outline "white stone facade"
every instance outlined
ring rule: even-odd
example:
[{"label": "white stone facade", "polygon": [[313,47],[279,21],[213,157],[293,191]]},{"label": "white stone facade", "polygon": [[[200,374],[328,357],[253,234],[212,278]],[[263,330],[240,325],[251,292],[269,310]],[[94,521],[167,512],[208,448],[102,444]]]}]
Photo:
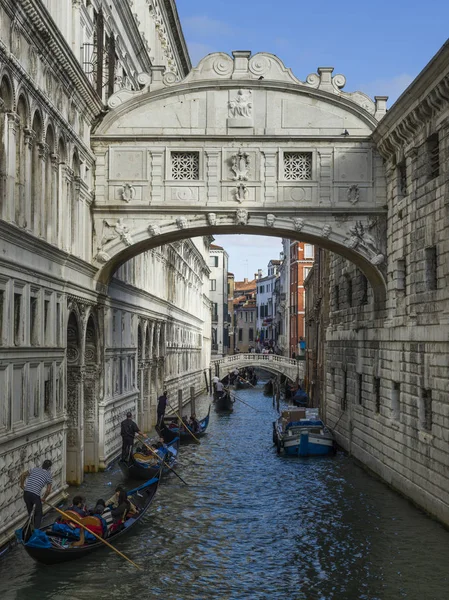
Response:
[{"label": "white stone facade", "polygon": [[228,254],[223,248],[212,244],[210,247],[210,254],[209,263],[210,275],[209,298],[212,304],[212,355],[223,356],[228,353],[229,345],[228,301]]},{"label": "white stone facade", "polygon": [[386,309],[379,319],[373,319],[371,290],[362,274],[343,258],[332,256],[328,285],[330,306],[330,322],[326,338],[326,363],[325,416],[330,427],[337,425],[338,440],[356,457],[393,486],[444,522],[449,525],[449,377],[448,373],[449,341],[448,237],[449,113],[449,48],[446,44],[393,106],[372,135],[386,163],[388,218],[386,230],[388,264]]},{"label": "white stone facade", "polygon": [[[192,386],[197,394],[204,388],[202,371],[210,365],[210,302],[207,297],[209,273],[208,260],[209,238],[199,238],[148,251],[120,266],[109,286],[98,291],[92,259],[93,224],[91,214],[94,197],[95,158],[90,145],[91,126],[104,110],[104,103],[114,91],[139,88],[138,74],[157,64],[177,78],[185,76],[191,67],[176,14],[166,2],[153,1],[151,14],[145,1],[131,3],[113,0],[109,3],[54,0],[0,0],[0,357],[0,483],[2,487],[0,545],[23,519],[24,505],[18,481],[21,472],[50,458],[53,462],[54,496],[59,497],[69,481],[81,481],[84,472],[102,468],[116,455],[121,442],[118,425],[129,408],[143,429],[153,425],[157,396],[166,387],[173,400],[179,387],[188,398]],[[126,231],[113,226],[113,234],[126,238]],[[105,43],[102,62],[100,58],[99,38]],[[123,197],[132,197],[132,190],[124,190]],[[139,33],[145,27],[147,43]]]}]

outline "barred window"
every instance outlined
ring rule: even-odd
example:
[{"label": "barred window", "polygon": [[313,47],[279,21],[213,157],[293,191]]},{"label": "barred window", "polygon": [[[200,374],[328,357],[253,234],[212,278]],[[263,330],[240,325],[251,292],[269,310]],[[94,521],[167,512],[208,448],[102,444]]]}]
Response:
[{"label": "barred window", "polygon": [[175,180],[199,180],[199,152],[171,152],[172,178]]},{"label": "barred window", "polygon": [[285,180],[291,181],[312,180],[312,153],[308,152],[284,152],[284,176]]}]

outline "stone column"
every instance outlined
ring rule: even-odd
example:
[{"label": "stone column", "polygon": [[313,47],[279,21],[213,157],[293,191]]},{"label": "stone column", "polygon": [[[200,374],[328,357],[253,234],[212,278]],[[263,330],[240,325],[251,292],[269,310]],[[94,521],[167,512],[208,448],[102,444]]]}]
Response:
[{"label": "stone column", "polygon": [[5,150],[7,162],[6,165],[6,201],[4,213],[5,220],[11,222],[15,220],[15,209],[14,205],[15,195],[16,165],[16,151],[17,135],[20,122],[18,115],[15,113],[8,113],[6,116],[5,139]]},{"label": "stone column", "polygon": [[80,14],[81,0],[72,0],[72,50],[78,60],[80,59],[80,49],[82,45],[83,40],[81,38],[81,19]]},{"label": "stone column", "polygon": [[32,168],[33,152],[32,152],[35,141],[36,134],[33,130],[25,129],[24,134],[25,148],[24,152],[25,166],[25,181],[24,200],[25,212],[24,216],[26,224],[26,228],[30,231],[34,231],[34,225],[32,215],[33,190],[32,189]]},{"label": "stone column", "polygon": [[49,243],[56,244],[58,243],[59,218],[58,207],[58,190],[59,186],[58,182],[59,158],[58,154],[51,153],[49,157],[51,161],[51,196],[49,199],[50,205],[50,213],[47,217],[47,227],[48,235],[47,240]]},{"label": "stone column", "polygon": [[45,237],[46,228],[46,224],[45,220],[46,216],[45,204],[46,190],[46,164],[48,153],[48,146],[44,143],[39,143],[38,146],[41,163],[40,167],[41,171],[40,182],[41,180],[40,193],[40,198],[35,199],[37,221],[38,223],[38,228],[36,232],[40,237]]}]

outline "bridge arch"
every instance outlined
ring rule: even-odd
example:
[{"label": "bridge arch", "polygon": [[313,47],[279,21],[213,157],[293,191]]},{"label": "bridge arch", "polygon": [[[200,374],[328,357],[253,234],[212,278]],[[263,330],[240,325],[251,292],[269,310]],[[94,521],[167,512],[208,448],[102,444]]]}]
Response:
[{"label": "bridge arch", "polygon": [[93,252],[98,288],[103,290],[118,267],[141,252],[189,237],[238,233],[284,237],[317,245],[343,256],[357,265],[371,283],[376,310],[383,307],[386,295],[386,194],[384,166],[372,140],[372,132],[385,113],[386,97],[376,97],[375,102],[361,92],[344,92],[345,78],[324,66],[301,82],[275,55],[237,51],[232,56],[222,53],[208,54],[182,82],[158,68],[140,76],[141,91],[121,90],[109,99],[110,111],[97,126],[92,141],[97,159],[95,202],[93,208],[95,234]]},{"label": "bridge arch", "polygon": [[305,365],[304,361],[298,361],[286,357],[272,354],[242,353],[223,357],[212,360],[212,365],[218,366],[219,375],[221,379],[227,375],[231,370],[236,368],[253,367],[265,370],[275,375],[285,375],[290,381],[295,382],[297,379],[302,380],[305,374]]}]

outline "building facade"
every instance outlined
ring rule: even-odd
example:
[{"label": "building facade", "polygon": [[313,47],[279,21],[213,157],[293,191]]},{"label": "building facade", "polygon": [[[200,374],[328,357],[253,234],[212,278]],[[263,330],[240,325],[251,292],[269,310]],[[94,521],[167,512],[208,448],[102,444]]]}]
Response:
[{"label": "building facade", "polygon": [[255,274],[255,279],[250,281],[246,278],[241,282],[234,282],[234,298],[233,303],[235,330],[234,328],[235,344],[235,352],[247,352],[256,345],[257,308],[256,303],[256,286],[260,273]]},{"label": "building facade", "polygon": [[233,355],[235,352],[235,320],[234,303],[235,281],[235,277],[233,273],[228,272],[227,277],[228,308],[228,329],[229,341],[228,354]]},{"label": "building facade", "polygon": [[223,356],[228,354],[229,344],[228,300],[228,262],[229,258],[227,252],[221,247],[211,243],[210,250],[209,266],[210,270],[210,287],[209,298],[212,303],[212,355],[217,356]]},{"label": "building facade", "polygon": [[[150,9],[145,0],[123,1],[0,0],[0,233],[2,252],[0,275],[0,383],[2,406],[0,421],[1,546],[24,516],[24,506],[18,480],[21,472],[51,458],[54,481],[52,498],[59,498],[69,482],[81,482],[84,472],[100,470],[118,453],[121,443],[118,425],[130,409],[143,430],[153,425],[157,395],[166,387],[172,398],[182,388],[186,398],[191,386],[198,392],[203,388],[202,371],[208,366],[210,352],[209,239],[200,237],[149,251],[121,264],[108,286],[99,292],[92,263],[94,231],[92,219],[96,158],[89,143],[92,127],[103,114],[108,97],[119,90],[130,91],[140,88],[139,75],[155,64],[179,78],[188,74],[190,64],[174,3],[153,1]],[[129,188],[121,190],[125,202],[133,192]]]},{"label": "building facade", "polygon": [[276,293],[276,284],[279,278],[279,273],[281,261],[273,258],[268,264],[267,268],[268,276],[257,278],[256,305],[257,303],[257,343],[259,347],[263,347],[267,345],[274,348],[277,344],[278,332],[276,320],[278,295]]},{"label": "building facade", "polygon": [[301,243],[291,240],[289,249],[290,265],[290,329],[290,356],[297,355],[301,355],[300,341],[305,338],[305,296],[304,281],[313,265],[314,255],[314,248],[311,244]]}]

